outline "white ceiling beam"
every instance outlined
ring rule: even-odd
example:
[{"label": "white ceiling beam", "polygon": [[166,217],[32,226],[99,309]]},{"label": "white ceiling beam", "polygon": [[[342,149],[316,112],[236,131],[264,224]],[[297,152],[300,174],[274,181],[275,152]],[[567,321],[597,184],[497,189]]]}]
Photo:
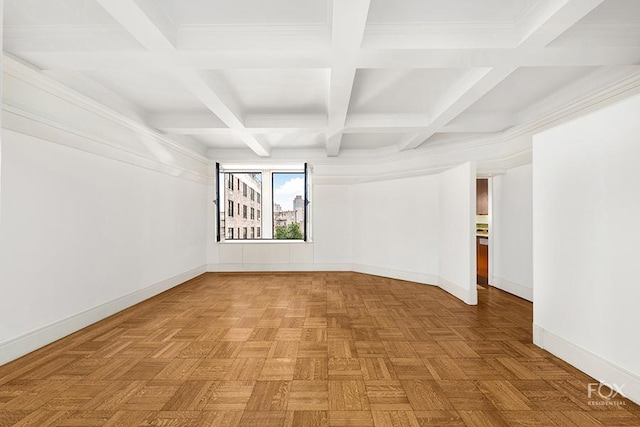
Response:
[{"label": "white ceiling beam", "polygon": [[98,3],[108,12],[135,38],[148,50],[154,52],[172,52],[176,49],[177,28],[153,0],[97,0]]},{"label": "white ceiling beam", "polygon": [[510,65],[491,69],[484,68],[472,70],[464,76],[446,92],[442,102],[437,106],[432,116],[433,118],[426,130],[417,134],[413,137],[400,143],[397,147],[401,150],[407,150],[416,148],[433,135],[438,132],[448,123],[464,111],[501,82],[517,68]]},{"label": "white ceiling beam", "polygon": [[[440,49],[406,50],[391,49],[387,50],[363,49],[357,55],[356,68],[468,68],[489,67],[499,63],[508,63],[518,66],[586,66],[635,65],[640,62],[640,53],[637,47],[612,47],[586,46],[584,47],[550,47],[546,48],[526,47],[515,49],[472,49],[458,50]],[[170,59],[183,67],[199,70],[232,69],[270,69],[331,68],[328,50],[310,50],[305,52],[273,51],[177,52]],[[86,71],[115,69],[122,70],[152,70],[161,67],[165,60],[159,61],[157,54],[149,52],[18,52],[20,57],[42,70],[59,70]]]},{"label": "white ceiling beam", "polygon": [[174,64],[172,57],[175,52],[175,42],[177,31],[169,25],[170,19],[164,16],[163,12],[153,0],[98,0],[104,9],[108,12],[149,51],[156,54],[165,63],[164,70],[171,73],[195,96],[227,126],[236,130],[243,142],[259,156],[264,157],[270,156],[270,148],[268,144],[262,141],[258,141],[254,136],[245,131],[243,123],[196,71]]},{"label": "white ceiling beam", "polygon": [[205,113],[193,113],[191,114],[158,114],[147,116],[145,119],[146,124],[159,130],[166,133],[187,134],[189,129],[220,129],[222,130],[229,129],[219,118],[211,114]]},{"label": "white ceiling beam", "polygon": [[361,46],[369,9],[370,0],[334,0],[333,5],[332,32],[332,64],[329,90],[328,109],[328,131],[326,143],[327,156],[337,156],[340,150],[342,135],[346,119],[356,72],[356,65],[355,58]]},{"label": "white ceiling beam", "polygon": [[251,115],[246,115],[244,123],[247,128],[271,128],[275,129],[282,128],[320,128],[326,130],[327,126],[327,116],[323,114],[255,114]]},{"label": "white ceiling beam", "polygon": [[472,133],[501,132],[517,124],[517,119],[514,115],[507,112],[492,112],[488,113],[483,113],[465,114],[463,119],[456,119],[442,127],[442,132],[451,133]]},{"label": "white ceiling beam", "polygon": [[[254,135],[267,134],[273,133],[282,135],[287,134],[322,134],[326,132],[327,119],[325,115],[252,115],[246,117],[244,132]],[[210,114],[163,114],[147,116],[145,121],[149,125],[165,133],[180,135],[237,135],[242,133],[235,129],[227,127],[221,120]]]},{"label": "white ceiling beam", "polygon": [[[425,131],[417,133],[410,138],[401,142],[397,147],[401,150],[415,149],[436,133],[442,131],[447,124],[508,77],[517,68],[517,64],[505,57],[502,61],[497,61],[495,67],[489,71],[485,69],[475,69],[447,92],[433,115],[433,120]],[[540,3],[540,9],[532,12],[518,48],[513,51],[516,57],[520,51],[530,47],[544,47],[582,18],[603,0],[547,0]]]},{"label": "white ceiling beam", "polygon": [[524,47],[545,47],[587,15],[590,12],[605,1],[603,0],[547,0],[538,3],[537,8],[528,15],[529,19],[521,25],[522,30],[520,42],[517,46]]}]

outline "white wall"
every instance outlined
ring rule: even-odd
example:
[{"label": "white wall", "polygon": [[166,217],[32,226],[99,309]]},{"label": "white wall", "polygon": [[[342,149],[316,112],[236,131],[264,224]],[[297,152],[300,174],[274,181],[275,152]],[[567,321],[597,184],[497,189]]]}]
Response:
[{"label": "white wall", "polygon": [[439,202],[439,175],[428,175],[417,177],[357,184],[353,186],[352,245],[352,260],[356,271],[433,284],[437,284],[439,248],[438,227],[440,219]]},{"label": "white wall", "polygon": [[[312,187],[310,209],[312,230],[310,242],[261,241],[251,242],[236,241],[220,243],[215,243],[215,219],[216,209],[214,204],[209,204],[207,217],[209,222],[207,257],[209,271],[295,271],[318,270],[351,270],[351,247],[352,189],[350,185],[316,185]],[[209,197],[215,199],[214,185],[209,187]],[[265,213],[262,219],[268,218]]]},{"label": "white wall", "polygon": [[476,184],[476,172],[474,163],[468,162],[439,174],[439,234],[438,241],[439,265],[438,269],[439,281],[439,286],[469,304],[477,304],[475,232]]},{"label": "white wall", "polygon": [[334,265],[337,270],[345,265],[350,266],[352,262],[352,252],[353,190],[351,185],[319,185],[315,184],[312,191],[310,208],[312,212],[312,225],[313,229],[312,236],[314,243],[314,263],[324,265],[328,268]]},{"label": "white wall", "polygon": [[[444,172],[416,177],[338,185],[314,184],[311,196],[313,239],[311,243],[295,242],[228,242],[216,244],[209,243],[208,271],[285,271],[308,270],[350,270],[439,286],[470,304],[478,303],[475,282],[475,168],[470,162]],[[214,227],[214,208],[210,206],[210,230]]]},{"label": "white wall", "polygon": [[504,175],[497,175],[492,178],[492,207],[490,237],[491,252],[490,257],[490,284],[532,302],[533,298],[533,206],[532,164],[508,169]]},{"label": "white wall", "polygon": [[3,129],[2,178],[2,225],[0,229],[0,363],[12,359],[203,272],[206,264],[206,185],[149,170]]},{"label": "white wall", "polygon": [[640,257],[640,120],[640,95],[628,99],[534,136],[533,168],[534,282],[534,339],[536,343],[600,380],[608,383],[625,384],[623,392],[640,404],[640,341],[638,333],[638,306],[640,299],[638,264]]}]

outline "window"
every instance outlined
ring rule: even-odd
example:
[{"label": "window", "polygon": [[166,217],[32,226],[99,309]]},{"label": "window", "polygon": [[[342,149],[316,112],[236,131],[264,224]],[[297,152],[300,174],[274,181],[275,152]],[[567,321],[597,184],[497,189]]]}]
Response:
[{"label": "window", "polygon": [[305,238],[306,222],[306,210],[304,201],[306,198],[306,176],[305,172],[275,172],[272,174],[273,196],[273,238],[280,240],[300,240]]},{"label": "window", "polygon": [[[308,227],[308,184],[306,166],[284,166],[254,170],[237,167],[222,168],[216,163],[219,184],[216,188],[216,204],[220,207],[216,227],[218,240],[247,239],[277,239],[306,240]],[[263,179],[272,187],[264,198]],[[271,210],[264,214],[264,206]]]}]

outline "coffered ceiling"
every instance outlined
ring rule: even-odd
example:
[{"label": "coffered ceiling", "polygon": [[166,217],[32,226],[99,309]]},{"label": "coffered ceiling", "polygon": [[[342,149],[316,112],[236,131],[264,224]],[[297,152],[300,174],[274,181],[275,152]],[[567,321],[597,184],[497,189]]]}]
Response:
[{"label": "coffered ceiling", "polygon": [[640,0],[145,0],[4,0],[4,50],[73,89],[117,111],[124,112],[178,141],[209,152],[211,156],[268,157],[281,153],[291,156],[313,154],[332,157],[381,155],[495,137],[559,119],[585,107],[584,100],[619,81],[640,75]]}]

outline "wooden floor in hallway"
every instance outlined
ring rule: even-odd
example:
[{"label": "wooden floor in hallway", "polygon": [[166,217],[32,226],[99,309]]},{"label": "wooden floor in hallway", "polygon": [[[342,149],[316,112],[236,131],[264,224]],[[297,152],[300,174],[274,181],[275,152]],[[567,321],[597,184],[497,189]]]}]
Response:
[{"label": "wooden floor in hallway", "polygon": [[532,344],[532,303],[492,288],[479,289],[479,306],[468,306],[436,287],[356,273],[326,272],[318,273],[208,273],[0,368],[0,426],[311,426],[495,426],[518,425],[541,426],[640,426],[640,407],[620,397],[609,400],[587,390],[593,379]]}]

